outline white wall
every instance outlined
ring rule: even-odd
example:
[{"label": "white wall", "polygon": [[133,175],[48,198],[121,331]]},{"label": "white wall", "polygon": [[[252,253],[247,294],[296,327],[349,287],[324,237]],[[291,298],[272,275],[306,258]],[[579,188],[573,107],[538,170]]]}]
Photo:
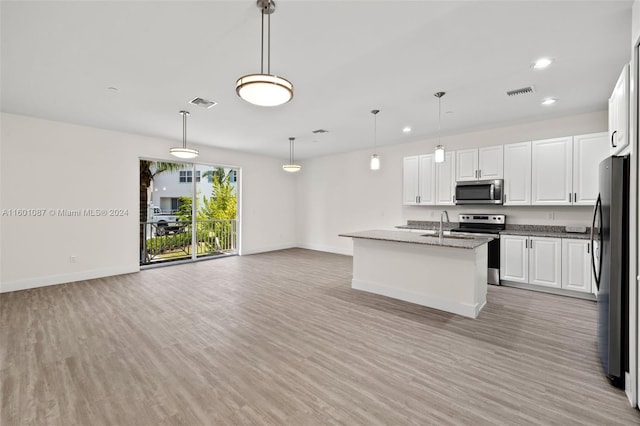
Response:
[{"label": "white wall", "polygon": [[[139,241],[139,157],[171,161],[168,151],[176,142],[3,113],[0,144],[1,184],[0,209],[46,209],[44,217],[0,217],[0,291],[6,291],[138,271]],[[279,159],[200,146],[199,162],[241,167],[242,252],[246,254],[295,246],[293,193],[297,176],[283,173]],[[128,209],[128,215],[123,217],[62,217],[50,215],[49,209],[90,209]],[[72,255],[77,256],[76,263],[69,262]]]},{"label": "white wall", "polygon": [[632,7],[632,39],[631,37],[632,45],[632,50],[635,46],[636,41],[640,38],[640,0],[635,0]]},{"label": "white wall", "polygon": [[[338,237],[338,233],[369,229],[392,228],[409,220],[437,220],[442,210],[447,210],[454,221],[458,213],[476,211],[501,212],[508,215],[507,222],[515,224],[541,224],[556,225],[579,224],[588,226],[591,221],[591,207],[537,207],[435,206],[402,206],[402,157],[433,152],[436,144],[436,139],[379,148],[378,152],[381,158],[381,170],[374,172],[368,169],[371,150],[329,156],[306,161],[298,182],[296,202],[298,211],[296,218],[296,232],[299,247],[349,254],[353,251],[351,239]],[[443,137],[442,142],[448,150],[495,145],[570,135],[607,131],[608,119],[606,111],[592,113]],[[555,219],[548,219],[549,213],[553,213]]]}]

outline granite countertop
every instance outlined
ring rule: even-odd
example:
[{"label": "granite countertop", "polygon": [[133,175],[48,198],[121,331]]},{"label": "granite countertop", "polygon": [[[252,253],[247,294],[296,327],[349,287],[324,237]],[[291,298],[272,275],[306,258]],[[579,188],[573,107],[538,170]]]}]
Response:
[{"label": "granite countertop", "polygon": [[587,240],[591,238],[589,233],[575,233],[552,231],[538,230],[540,231],[532,231],[513,229],[508,229],[500,232],[500,235],[511,235],[528,236],[541,237],[562,238],[579,239],[583,239]]},{"label": "granite countertop", "polygon": [[417,233],[413,233],[404,231],[376,230],[369,230],[356,232],[339,234],[342,237],[346,237],[375,240],[416,244],[457,248],[466,249],[473,249],[491,241],[493,238],[483,237],[475,237],[453,238],[450,236],[444,236],[441,242],[438,236],[424,236]]},{"label": "granite countertop", "polygon": [[[590,230],[587,226],[585,233],[578,233],[566,232],[566,226],[536,225],[523,225],[507,224],[506,230],[500,232],[500,235],[513,235],[530,236],[560,238],[583,239],[590,239]],[[435,221],[425,221],[409,220],[406,225],[402,225],[396,226],[397,229],[410,230],[433,230],[439,228],[439,222]],[[454,222],[443,222],[443,230],[449,230],[458,227],[460,223]]]}]

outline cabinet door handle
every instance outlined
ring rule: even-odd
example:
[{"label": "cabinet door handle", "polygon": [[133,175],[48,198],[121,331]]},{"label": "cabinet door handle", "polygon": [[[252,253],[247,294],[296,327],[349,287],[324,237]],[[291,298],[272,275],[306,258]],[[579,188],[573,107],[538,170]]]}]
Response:
[{"label": "cabinet door handle", "polygon": [[572,198],[572,194],[573,193],[569,192],[569,202],[571,202]]},{"label": "cabinet door handle", "polygon": [[586,246],[587,250],[587,254],[591,253],[590,252],[590,244],[587,244]]},{"label": "cabinet door handle", "polygon": [[615,139],[615,135],[617,132],[617,130],[616,130],[612,132],[611,137],[611,146],[615,148],[616,146],[617,148],[617,146],[614,141]]},{"label": "cabinet door handle", "polygon": [[530,247],[528,248],[533,249],[533,240],[530,240]]},{"label": "cabinet door handle", "polygon": [[577,193],[574,193],[574,203],[578,202],[577,201]]},{"label": "cabinet door handle", "polygon": [[528,239],[525,239],[525,247],[527,250],[528,246]]},{"label": "cabinet door handle", "polygon": [[478,178],[481,178],[481,169],[479,169],[478,172]]}]

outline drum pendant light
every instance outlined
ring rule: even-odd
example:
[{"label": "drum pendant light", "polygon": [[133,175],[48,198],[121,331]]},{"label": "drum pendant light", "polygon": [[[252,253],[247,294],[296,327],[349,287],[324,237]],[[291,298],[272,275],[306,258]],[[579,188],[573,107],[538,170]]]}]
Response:
[{"label": "drum pendant light", "polygon": [[[262,18],[261,35],[261,66],[259,74],[251,74],[240,77],[236,83],[236,91],[239,97],[248,102],[255,105],[268,107],[281,105],[290,101],[293,97],[294,89],[292,83],[284,78],[271,74],[270,67],[270,40],[271,26],[270,22],[271,14],[275,12],[276,6],[274,0],[257,0],[257,6],[261,11]],[[267,71],[265,75],[264,71],[264,47],[265,29],[264,27],[265,15],[267,15]]]},{"label": "drum pendant light", "polygon": [[435,149],[434,161],[437,163],[441,163],[445,161],[445,151],[444,146],[440,144],[441,130],[441,99],[445,94],[445,92],[438,92],[434,94],[438,99],[438,143]]},{"label": "drum pendant light", "polygon": [[191,159],[196,157],[199,155],[199,151],[191,148],[187,148],[186,144],[187,132],[187,117],[190,113],[187,111],[180,111],[180,113],[183,117],[183,143],[182,147],[174,147],[170,149],[170,154],[176,157],[183,159]]},{"label": "drum pendant light", "polygon": [[375,109],[370,112],[374,115],[374,152],[371,157],[370,164],[370,170],[380,170],[380,160],[379,156],[375,153],[377,146],[377,114],[381,111]]},{"label": "drum pendant light", "polygon": [[290,137],[289,139],[290,143],[290,151],[289,164],[286,164],[282,166],[284,171],[292,173],[297,172],[301,170],[301,166],[297,164],[294,163],[294,142],[295,138],[294,137]]}]

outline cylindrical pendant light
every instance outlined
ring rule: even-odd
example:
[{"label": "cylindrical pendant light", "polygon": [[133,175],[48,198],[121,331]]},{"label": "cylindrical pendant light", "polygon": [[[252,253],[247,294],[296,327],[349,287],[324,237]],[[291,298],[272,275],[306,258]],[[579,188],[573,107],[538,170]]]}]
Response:
[{"label": "cylindrical pendant light", "polygon": [[183,159],[191,159],[196,157],[199,155],[199,151],[191,148],[187,148],[186,144],[187,134],[187,117],[190,113],[187,111],[180,111],[180,113],[183,117],[183,143],[182,147],[174,147],[170,149],[170,154],[176,157]]},{"label": "cylindrical pendant light", "polygon": [[374,115],[374,152],[371,157],[370,164],[370,169],[373,170],[379,170],[380,168],[380,160],[379,156],[375,153],[375,151],[377,147],[377,115],[380,111],[376,109],[375,109],[370,112]]},{"label": "cylindrical pendant light", "polygon": [[301,170],[301,166],[297,164],[294,163],[294,142],[295,138],[290,136],[289,140],[290,144],[290,153],[289,164],[286,164],[282,166],[282,167],[284,171],[292,173],[297,172]]}]

